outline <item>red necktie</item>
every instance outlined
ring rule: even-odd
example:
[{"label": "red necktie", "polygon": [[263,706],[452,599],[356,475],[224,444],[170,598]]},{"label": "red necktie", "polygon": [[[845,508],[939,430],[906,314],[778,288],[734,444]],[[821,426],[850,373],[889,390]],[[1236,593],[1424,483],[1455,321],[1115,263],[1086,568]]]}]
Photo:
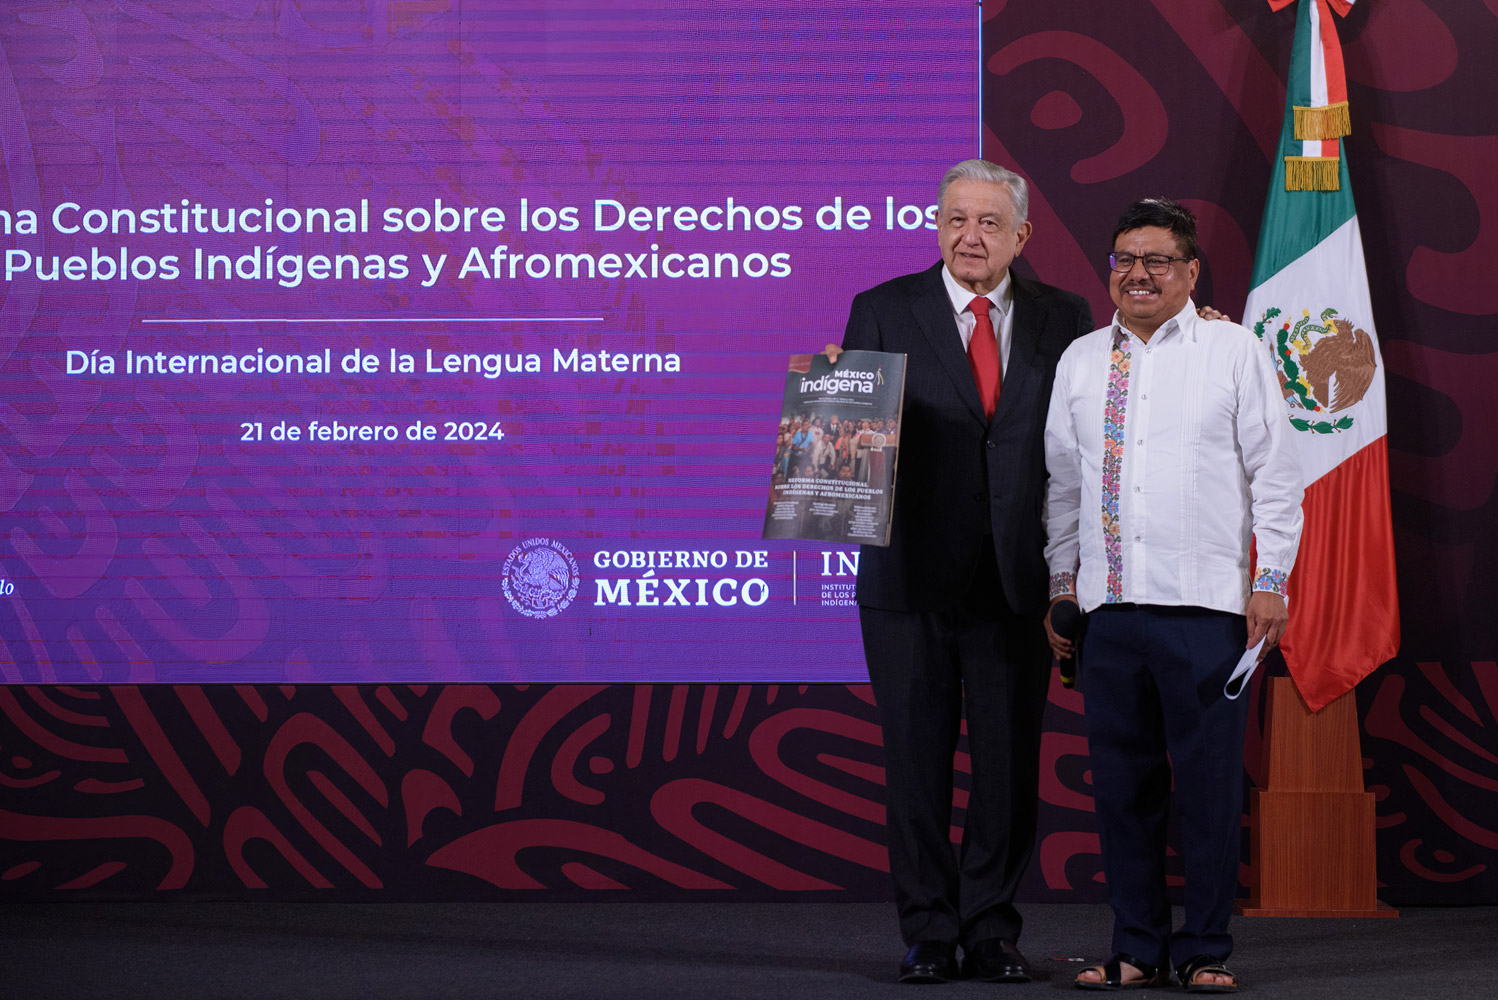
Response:
[{"label": "red necktie", "polygon": [[1000,377],[1001,365],[996,336],[989,315],[990,300],[984,296],[972,300],[968,307],[975,317],[975,325],[968,347],[968,358],[986,417],[992,418],[1000,391]]}]

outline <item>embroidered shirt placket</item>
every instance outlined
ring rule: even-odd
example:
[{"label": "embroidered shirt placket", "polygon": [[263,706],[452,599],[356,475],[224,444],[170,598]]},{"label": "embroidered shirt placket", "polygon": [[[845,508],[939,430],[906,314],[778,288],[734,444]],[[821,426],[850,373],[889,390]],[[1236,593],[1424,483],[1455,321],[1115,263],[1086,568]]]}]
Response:
[{"label": "embroidered shirt placket", "polygon": [[1123,601],[1124,587],[1124,539],[1122,521],[1122,502],[1124,458],[1131,430],[1126,428],[1133,356],[1133,338],[1120,328],[1115,328],[1110,355],[1103,419],[1104,454],[1102,463],[1101,516],[1104,547],[1108,569],[1104,603],[1119,603]]}]

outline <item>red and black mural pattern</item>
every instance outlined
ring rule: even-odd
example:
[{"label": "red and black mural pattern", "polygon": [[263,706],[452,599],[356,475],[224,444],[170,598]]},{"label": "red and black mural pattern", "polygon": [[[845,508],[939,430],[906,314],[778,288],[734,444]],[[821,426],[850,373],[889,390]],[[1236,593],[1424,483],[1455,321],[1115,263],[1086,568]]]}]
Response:
[{"label": "red and black mural pattern", "polygon": [[[172,889],[211,895],[266,889],[281,896],[373,893],[395,898],[480,897],[539,892],[562,897],[624,891],[648,897],[725,892],[749,898],[827,892],[877,898],[886,892],[882,756],[869,691],[865,686],[445,686],[0,687],[0,788],[0,885],[8,898],[44,898],[57,894],[137,895]],[[1095,884],[1096,836],[1081,830],[1049,837],[1038,870],[1055,893]],[[1085,746],[1079,736],[1048,735],[1048,800],[1058,812],[1086,812]],[[955,837],[966,795],[965,756],[958,755]]]},{"label": "red and black mural pattern", "polygon": [[[888,891],[883,840],[883,764],[869,691],[865,686],[627,686],[163,686],[0,687],[0,899],[153,897],[163,893],[215,897],[268,894],[280,898],[683,898],[884,897]],[[1491,899],[1497,766],[1485,748],[1498,716],[1498,664],[1481,665],[1478,697],[1468,698],[1432,663],[1421,668],[1419,698],[1406,698],[1407,679],[1392,671],[1369,681],[1365,720],[1370,786],[1379,797],[1381,875],[1394,902],[1468,902]],[[1079,694],[1053,684],[1042,754],[1042,829],[1024,895],[1031,900],[1100,900],[1102,888]],[[954,841],[959,838],[968,779],[963,753],[955,767]],[[1250,727],[1248,752],[1257,772],[1259,729]]]}]

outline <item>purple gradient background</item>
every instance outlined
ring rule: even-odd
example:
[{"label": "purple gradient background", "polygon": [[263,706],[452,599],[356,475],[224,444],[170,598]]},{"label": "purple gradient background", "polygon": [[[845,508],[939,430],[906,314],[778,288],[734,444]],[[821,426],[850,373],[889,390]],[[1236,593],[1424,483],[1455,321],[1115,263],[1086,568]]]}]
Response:
[{"label": "purple gradient background", "polygon": [[[4,22],[0,99],[5,159],[0,208],[42,210],[42,234],[6,236],[3,245],[49,256],[117,249],[182,258],[178,281],[48,282],[22,276],[5,288],[1,349],[0,574],[17,588],[0,606],[3,679],[11,682],[863,680],[852,608],[821,605],[819,581],[791,575],[821,561],[810,545],[759,542],[785,357],[839,339],[850,294],[879,277],[923,267],[936,258],[934,231],[882,231],[884,197],[925,207],[944,167],[977,151],[977,12],[968,4],[463,4],[395,3],[352,17],[341,3],[117,3],[26,8]],[[47,225],[55,204],[142,209],[185,198],[211,206],[350,206],[367,197],[376,223],[385,206],[502,206],[504,233],[63,236]],[[539,352],[541,375],[88,377],[61,371],[66,348],[122,354],[135,352],[377,351]],[[468,247],[529,252],[790,252],[789,279],[457,279]],[[593,567],[597,550],[768,550],[768,568],[657,575],[765,580],[771,596],[762,607],[595,607],[596,579],[642,575]],[[190,281],[192,248],[236,256],[272,244],[284,253],[408,253],[413,274],[403,281]],[[594,198],[639,205],[721,205],[739,204],[803,206],[797,232],[592,232]],[[507,436],[499,443],[242,444],[239,422],[378,422],[500,421]],[[547,621],[520,616],[501,595],[501,568],[512,548],[540,535],[573,551],[583,578],[573,604]],[[551,351],[678,352],[681,374],[551,374]],[[398,317],[603,317],[602,323],[150,324],[168,317],[393,318]],[[518,232],[520,198],[583,209],[577,233]],[[813,213],[836,196],[874,208],[876,232],[821,232]],[[450,255],[438,285],[421,289],[420,253]]]}]

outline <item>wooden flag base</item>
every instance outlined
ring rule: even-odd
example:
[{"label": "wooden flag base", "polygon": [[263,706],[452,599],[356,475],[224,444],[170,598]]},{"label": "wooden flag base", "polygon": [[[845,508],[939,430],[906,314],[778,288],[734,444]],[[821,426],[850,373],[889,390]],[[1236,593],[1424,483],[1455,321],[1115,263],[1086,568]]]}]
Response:
[{"label": "wooden flag base", "polygon": [[1251,863],[1254,874],[1249,899],[1237,905],[1237,912],[1246,916],[1325,917],[1396,917],[1399,913],[1376,899],[1375,796],[1364,790],[1355,700],[1350,691],[1315,715],[1309,711],[1289,677],[1269,677],[1269,702],[1265,728],[1266,787],[1252,791],[1250,810]]}]

